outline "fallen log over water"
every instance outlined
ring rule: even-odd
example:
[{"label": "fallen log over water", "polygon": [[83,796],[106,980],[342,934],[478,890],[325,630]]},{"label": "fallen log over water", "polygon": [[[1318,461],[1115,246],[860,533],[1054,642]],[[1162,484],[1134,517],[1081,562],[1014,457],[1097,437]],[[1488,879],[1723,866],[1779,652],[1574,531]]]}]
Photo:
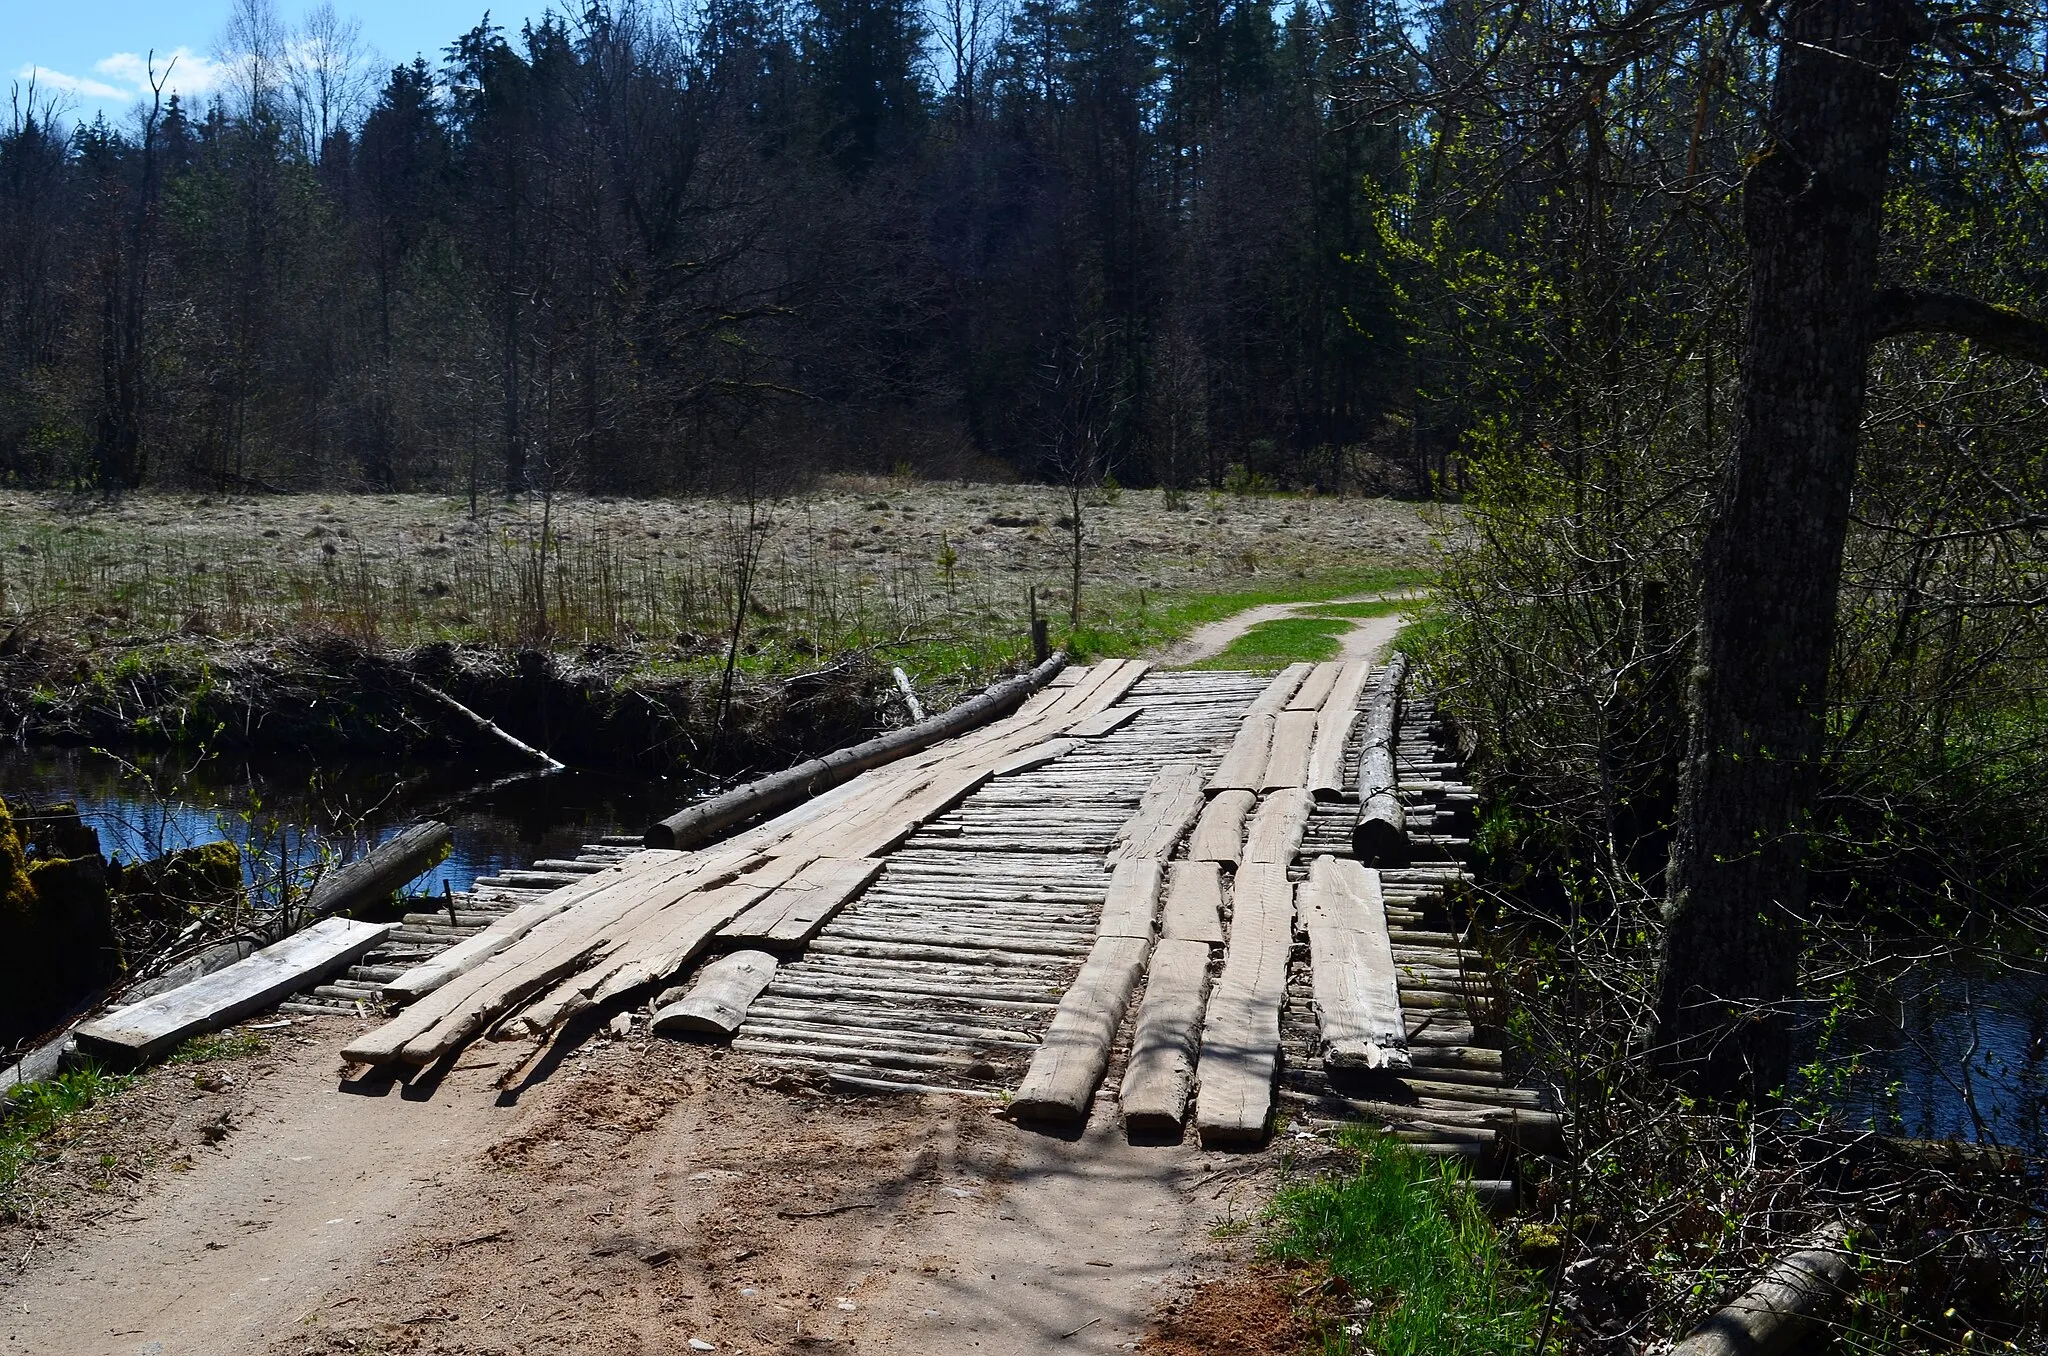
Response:
[{"label": "fallen log over water", "polygon": [[756,816],[778,810],[839,785],[868,770],[927,747],[1009,713],[1058,674],[1067,661],[1063,652],[1057,652],[1028,673],[990,686],[983,693],[936,716],[845,749],[841,749],[703,801],[648,827],[645,838],[646,847],[668,849],[692,847],[708,841],[725,829]]}]

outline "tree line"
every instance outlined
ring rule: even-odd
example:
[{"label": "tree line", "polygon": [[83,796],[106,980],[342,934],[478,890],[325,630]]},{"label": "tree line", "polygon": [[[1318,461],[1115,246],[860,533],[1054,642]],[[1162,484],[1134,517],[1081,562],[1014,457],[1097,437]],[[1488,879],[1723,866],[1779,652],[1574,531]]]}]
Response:
[{"label": "tree line", "polygon": [[221,48],[231,79],[201,104],[160,95],[123,120],[70,123],[47,94],[17,85],[0,151],[0,477],[117,493],[138,486],[443,488],[485,495],[570,487],[621,494],[728,486],[737,478],[837,469],[1007,473],[1185,487],[1226,482],[1418,489],[1447,453],[1415,438],[1408,354],[1380,251],[1376,211],[1403,168],[1408,124],[1363,113],[1351,92],[1401,65],[1390,17],[1363,0],[1280,9],[1264,0],[852,0],[710,0],[681,12],[609,0],[508,33],[484,19],[446,48],[372,76],[350,24],[323,6],[291,26],[264,0],[238,0]]}]

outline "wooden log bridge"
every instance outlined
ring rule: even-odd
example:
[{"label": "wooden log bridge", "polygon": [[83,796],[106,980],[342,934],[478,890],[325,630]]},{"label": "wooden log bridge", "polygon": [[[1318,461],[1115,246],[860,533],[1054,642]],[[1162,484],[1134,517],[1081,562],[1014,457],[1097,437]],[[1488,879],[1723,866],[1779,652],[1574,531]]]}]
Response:
[{"label": "wooden log bridge", "polygon": [[[349,1060],[405,1073],[449,1061],[477,1039],[522,1043],[505,1084],[523,1082],[555,1044],[622,1012],[647,1012],[662,1035],[726,1042],[752,1060],[848,1093],[943,1093],[1002,1100],[1020,1121],[1072,1122],[1115,1113],[1136,1141],[1196,1136],[1214,1148],[1258,1147],[1282,1110],[1299,1123],[1376,1122],[1423,1152],[1469,1159],[1496,1196],[1517,1152],[1557,1150],[1563,1127],[1538,1093],[1514,1086],[1497,1043],[1494,985],[1461,930],[1466,818],[1475,799],[1427,694],[1411,690],[1403,661],[1292,666],[1278,674],[1162,671],[1130,659],[1067,667],[1051,662],[919,727],[888,749],[820,761],[847,774],[771,777],[769,795],[669,821],[672,837],[606,839],[578,855],[480,881],[472,891],[410,915],[346,972],[294,996],[285,1009],[373,1017],[346,1045]],[[1356,852],[1367,822],[1399,833]]]}]

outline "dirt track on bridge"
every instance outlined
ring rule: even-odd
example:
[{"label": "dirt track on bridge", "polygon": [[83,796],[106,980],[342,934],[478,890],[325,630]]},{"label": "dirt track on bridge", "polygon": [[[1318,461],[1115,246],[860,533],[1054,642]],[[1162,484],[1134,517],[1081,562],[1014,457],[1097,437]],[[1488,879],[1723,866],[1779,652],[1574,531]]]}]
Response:
[{"label": "dirt track on bridge", "polygon": [[592,1044],[514,1106],[497,1105],[489,1046],[471,1053],[428,1098],[392,1086],[359,1094],[338,1090],[338,1050],[352,1023],[326,1022],[274,1053],[221,1104],[233,1129],[213,1146],[189,1114],[164,1132],[189,1141],[108,1220],[79,1219],[0,1283],[8,1350],[56,1353],[583,1353],[689,1352],[692,1337],[721,1351],[1022,1352],[1131,1350],[1168,1299],[1240,1256],[1243,1242],[1212,1237],[1216,1224],[1249,1217],[1263,1200],[1277,1152],[1223,1158],[1191,1146],[1133,1148],[1104,1116],[1072,1142],[1015,1128],[985,1103],[949,1097],[858,1099],[823,1094],[718,1050],[638,1039]]}]

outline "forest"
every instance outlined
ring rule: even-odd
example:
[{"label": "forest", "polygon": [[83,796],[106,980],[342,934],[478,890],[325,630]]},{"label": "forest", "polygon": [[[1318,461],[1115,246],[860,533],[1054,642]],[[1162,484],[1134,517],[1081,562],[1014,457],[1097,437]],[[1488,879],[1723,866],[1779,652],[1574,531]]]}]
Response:
[{"label": "forest", "polygon": [[234,80],[200,107],[169,97],[123,121],[67,122],[57,96],[18,85],[0,152],[1,473],[10,483],[120,490],[146,485],[644,493],[724,486],[742,471],[913,470],[1219,485],[1232,473],[1288,484],[1425,489],[1453,435],[1415,431],[1411,366],[1382,235],[1413,130],[1358,103],[1410,69],[1372,8],[1039,3],[716,2],[684,11],[607,4],[508,33],[485,19],[446,48],[382,72],[367,68],[352,26],[325,9],[290,24],[264,0],[244,0],[223,40]]}]

